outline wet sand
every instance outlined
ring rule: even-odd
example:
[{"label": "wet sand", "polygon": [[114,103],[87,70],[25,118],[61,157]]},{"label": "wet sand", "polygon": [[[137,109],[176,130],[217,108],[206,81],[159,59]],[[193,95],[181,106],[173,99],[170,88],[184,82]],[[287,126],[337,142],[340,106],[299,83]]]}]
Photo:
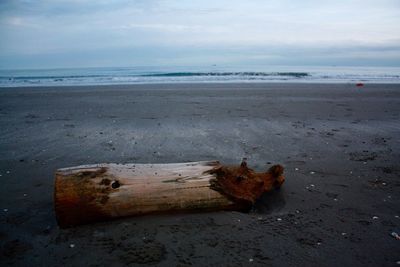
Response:
[{"label": "wet sand", "polygon": [[[230,266],[394,266],[400,259],[400,241],[391,236],[392,231],[400,234],[400,85],[369,85],[359,88],[352,84],[184,84],[180,85],[156,85],[38,88],[0,88],[0,217],[1,265],[22,266]],[[265,195],[250,213],[226,212],[142,216],[62,230],[57,227],[53,207],[53,175],[56,168],[104,162],[168,163],[217,159],[226,164],[237,164],[245,156],[250,166],[261,172],[276,162],[286,167],[286,182],[281,190]]]}]

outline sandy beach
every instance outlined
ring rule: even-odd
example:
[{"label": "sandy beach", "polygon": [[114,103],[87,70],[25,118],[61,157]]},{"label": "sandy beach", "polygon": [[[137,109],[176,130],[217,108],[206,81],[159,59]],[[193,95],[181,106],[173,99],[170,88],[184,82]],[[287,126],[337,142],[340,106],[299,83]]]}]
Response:
[{"label": "sandy beach", "polygon": [[[400,85],[380,84],[357,87],[353,84],[229,84],[200,84],[185,84],[67,87],[0,88],[0,218],[1,266],[297,266],[394,266],[400,259],[400,242],[391,233],[400,233]],[[286,182],[281,190],[264,195],[249,213],[223,211],[219,212],[141,216],[65,229],[57,227],[53,206],[54,171],[59,168],[94,163],[165,163],[210,160],[218,160],[226,164],[238,164],[245,156],[250,166],[261,172],[277,162],[285,166]]]}]

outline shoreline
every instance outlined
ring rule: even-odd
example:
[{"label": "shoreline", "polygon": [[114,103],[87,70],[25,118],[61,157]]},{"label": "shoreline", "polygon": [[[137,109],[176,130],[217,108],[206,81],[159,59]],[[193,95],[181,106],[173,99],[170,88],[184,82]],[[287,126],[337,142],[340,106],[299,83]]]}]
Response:
[{"label": "shoreline", "polygon": [[0,86],[0,90],[7,89],[35,89],[40,88],[44,89],[57,88],[84,88],[88,87],[93,88],[103,88],[116,87],[120,88],[129,87],[134,87],[159,86],[163,87],[168,86],[211,86],[216,86],[221,87],[231,85],[248,85],[261,86],[265,85],[269,86],[274,85],[312,85],[310,86],[316,85],[325,86],[334,85],[350,85],[354,86],[358,83],[363,83],[363,86],[377,86],[394,85],[392,86],[400,85],[400,82],[370,82],[360,81],[326,82],[312,82],[306,81],[302,82],[294,81],[282,81],[270,82],[272,81],[264,82],[238,82],[234,81],[230,82],[224,82],[177,82],[175,83],[171,82],[149,83],[116,84],[98,84],[76,85],[48,85],[26,86]]}]

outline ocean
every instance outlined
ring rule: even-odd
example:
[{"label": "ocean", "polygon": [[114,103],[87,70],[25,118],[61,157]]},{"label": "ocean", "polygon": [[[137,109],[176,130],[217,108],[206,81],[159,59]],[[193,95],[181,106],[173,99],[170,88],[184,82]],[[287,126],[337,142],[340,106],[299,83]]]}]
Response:
[{"label": "ocean", "polygon": [[326,83],[400,83],[400,67],[322,67],[298,66],[294,67],[280,66],[236,67],[216,66],[208,66],[206,67],[115,67],[93,68],[42,69],[38,70],[0,70],[0,87],[49,86],[99,85],[128,84],[169,83],[220,83],[241,82],[245,83],[254,82],[260,83],[265,82]]}]

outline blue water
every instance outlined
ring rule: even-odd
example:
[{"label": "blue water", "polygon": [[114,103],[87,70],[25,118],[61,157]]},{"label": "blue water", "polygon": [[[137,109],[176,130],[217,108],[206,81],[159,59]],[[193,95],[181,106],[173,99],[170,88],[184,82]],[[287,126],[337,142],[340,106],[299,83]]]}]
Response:
[{"label": "blue water", "polygon": [[308,66],[302,67],[270,66],[259,67],[231,67],[209,66],[207,67],[137,67],[91,68],[57,69],[29,70],[0,70],[0,87],[35,86],[56,86],[79,85],[100,85],[125,84],[170,83],[202,83],[215,82],[219,83],[242,82],[292,82],[315,83],[354,83],[358,82],[369,83],[400,83],[400,68],[392,67],[312,67]]}]

